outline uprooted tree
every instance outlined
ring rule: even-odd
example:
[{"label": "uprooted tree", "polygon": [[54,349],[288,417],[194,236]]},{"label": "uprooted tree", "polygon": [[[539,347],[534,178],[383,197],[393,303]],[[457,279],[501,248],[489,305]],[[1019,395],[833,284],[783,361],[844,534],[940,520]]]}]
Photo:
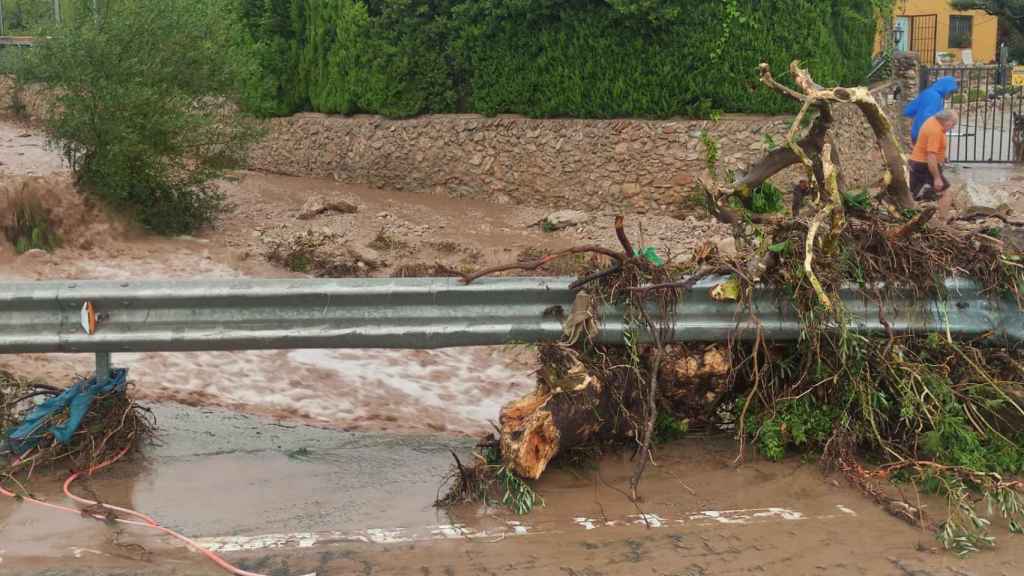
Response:
[{"label": "uprooted tree", "polygon": [[[792,447],[819,452],[826,467],[842,471],[854,484],[903,520],[934,528],[945,546],[964,553],[993,543],[977,504],[983,499],[1019,533],[1024,525],[1024,483],[1009,479],[1024,470],[1024,350],[994,339],[956,340],[950,334],[899,333],[886,317],[898,292],[943,302],[947,275],[967,278],[987,288],[990,298],[1024,304],[1024,260],[1017,239],[1023,223],[995,211],[966,211],[947,225],[935,225],[935,207],[918,208],[909,192],[906,163],[889,121],[867,88],[822,88],[795,61],[790,69],[799,92],[776,82],[766,64],[759,69],[762,83],[802,104],[785,146],[772,151],[740,177],[723,185],[712,166],[701,180],[711,216],[732,226],[741,254],[725,258],[709,243],[683,265],[659,264],[633,248],[620,218],[615,222],[622,252],[587,245],[537,260],[481,271],[464,280],[511,269],[532,270],[567,254],[591,253],[595,268],[575,282],[576,302],[564,319],[564,340],[540,346],[536,390],[501,410],[499,437],[482,440],[473,465],[458,464],[449,501],[485,497],[498,486],[504,503],[526,511],[535,497],[521,478],[538,479],[555,458],[585,446],[634,445],[636,466],[630,488],[635,500],[645,467],[654,460],[656,441],[687,428],[734,430],[740,442],[739,463],[749,440],[766,458],[779,459]],[[846,191],[832,126],[834,105],[856,105],[872,128],[883,159],[886,178],[878,196]],[[736,302],[737,330],[729,343],[670,344],[676,305],[697,290],[710,290],[711,299]],[[804,334],[796,343],[765,340],[752,299],[755,286],[775,289],[781,299],[793,301]],[[909,480],[948,496],[947,518],[937,522],[916,506],[889,495],[881,479]],[[766,180],[791,165],[802,165],[807,175],[795,191],[791,214],[765,213]],[[880,330],[874,335],[850,331],[840,290],[852,287],[878,305]],[[602,305],[622,306],[627,327],[621,346],[596,343]],[[860,463],[867,456],[887,463],[871,471]],[[802,119],[814,113],[810,127],[801,135]]]}]

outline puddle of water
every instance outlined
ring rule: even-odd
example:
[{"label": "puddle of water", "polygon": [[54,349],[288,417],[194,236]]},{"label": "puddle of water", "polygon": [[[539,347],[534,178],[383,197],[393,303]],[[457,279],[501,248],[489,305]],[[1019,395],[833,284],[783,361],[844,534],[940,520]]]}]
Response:
[{"label": "puddle of water", "polygon": [[[84,478],[73,487],[76,493],[87,496],[92,488],[102,501],[139,510],[154,517],[164,525],[192,537],[253,536],[270,533],[295,533],[448,524],[447,514],[433,507],[439,485],[452,463],[449,447],[465,452],[473,442],[441,436],[392,436],[370,433],[350,433],[304,426],[285,426],[266,419],[247,417],[224,411],[162,406],[154,409],[160,429],[157,441],[145,447],[143,457],[120,462],[89,480]],[[156,532],[134,527],[115,526],[0,497],[0,548],[8,558],[74,558],[86,554],[124,556],[126,546],[141,545],[159,554],[179,545]],[[67,473],[61,468],[37,472],[30,482],[33,493],[46,501],[75,507],[62,495],[61,482]]]}]

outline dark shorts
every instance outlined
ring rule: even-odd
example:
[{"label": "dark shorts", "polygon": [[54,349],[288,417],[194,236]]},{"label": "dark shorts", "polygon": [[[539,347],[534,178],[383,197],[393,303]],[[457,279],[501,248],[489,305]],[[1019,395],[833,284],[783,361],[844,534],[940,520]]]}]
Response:
[{"label": "dark shorts", "polygon": [[939,167],[940,174],[943,182],[943,187],[939,190],[932,189],[926,198],[922,193],[922,189],[926,186],[932,186],[934,180],[929,170],[928,164],[911,160],[909,161],[910,183],[910,190],[915,200],[935,200],[939,194],[949,188],[951,183],[945,177],[941,164]]}]

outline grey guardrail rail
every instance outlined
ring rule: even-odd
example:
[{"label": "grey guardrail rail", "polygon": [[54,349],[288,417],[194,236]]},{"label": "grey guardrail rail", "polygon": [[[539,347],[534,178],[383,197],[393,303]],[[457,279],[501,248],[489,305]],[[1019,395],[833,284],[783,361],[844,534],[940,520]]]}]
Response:
[{"label": "grey guardrail rail", "polygon": [[[0,354],[35,353],[91,353],[322,348],[392,348],[425,349],[559,340],[563,328],[556,306],[568,315],[574,300],[569,278],[514,278],[484,279],[467,286],[450,278],[411,278],[407,279],[361,279],[100,281],[0,282]],[[947,297],[942,301],[916,300],[909,294],[888,301],[883,315],[896,332],[947,332],[958,337],[989,335],[1010,342],[1024,342],[1024,316],[1011,299],[987,296],[971,283],[953,280],[947,284]],[[754,335],[748,314],[737,303],[712,301],[709,290],[718,280],[707,279],[682,296],[677,305],[673,341],[723,341],[735,335],[743,339]],[[763,289],[755,292],[755,310],[767,340],[794,340],[802,330],[791,303],[777,291]],[[851,331],[882,332],[877,303],[852,289],[842,294]],[[623,310],[608,306],[601,311],[601,342],[622,342]],[[99,320],[94,334],[82,328],[81,311],[86,302],[91,303]]]}]

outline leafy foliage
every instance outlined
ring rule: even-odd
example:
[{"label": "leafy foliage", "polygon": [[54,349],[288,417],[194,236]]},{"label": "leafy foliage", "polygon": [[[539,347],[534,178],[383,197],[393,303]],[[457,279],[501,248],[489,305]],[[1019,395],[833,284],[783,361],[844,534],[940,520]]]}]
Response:
[{"label": "leafy foliage", "polygon": [[[632,117],[709,116],[713,111],[788,112],[792,106],[774,93],[754,89],[750,74],[763,59],[778,67],[786,66],[794,53],[809,54],[824,83],[860,80],[866,75],[875,28],[870,9],[861,2],[835,2],[775,1],[765,2],[709,1],[688,3],[684,11],[667,1],[630,2],[525,0],[517,2],[476,2],[460,4],[455,12],[454,53],[467,72],[472,109],[485,114],[515,112],[533,116]],[[778,15],[787,14],[784,26]]]},{"label": "leafy foliage", "polygon": [[51,251],[60,246],[62,240],[51,222],[50,213],[42,204],[38,197],[26,191],[21,191],[13,196],[7,207],[11,214],[11,222],[4,230],[4,236],[14,245],[17,252],[22,253],[35,249]]},{"label": "leafy foliage", "polygon": [[685,437],[689,431],[689,420],[676,418],[671,414],[664,412],[659,412],[656,419],[654,431],[654,440],[656,444],[663,444],[679,440]]},{"label": "leafy foliage", "polygon": [[57,94],[44,119],[51,139],[59,142],[82,187],[114,206],[132,212],[144,226],[160,233],[185,233],[212,222],[222,205],[221,196],[209,182],[241,161],[247,145],[257,135],[254,126],[236,113],[232,100],[239,86],[255,75],[250,51],[239,39],[243,37],[233,6],[229,1],[170,0],[139,0],[109,3],[101,17],[73,19],[49,40],[31,51],[30,65],[20,67],[21,81],[43,81]]},{"label": "leafy foliage", "polygon": [[284,114],[304,109],[330,113],[370,112],[399,117],[442,112],[517,113],[538,117],[667,117],[681,115],[712,116],[718,112],[788,112],[792,105],[771,92],[756,90],[750,74],[764,58],[776,66],[786,66],[794,53],[807,54],[824,82],[860,82],[867,74],[876,24],[873,14],[878,0],[840,0],[833,2],[774,0],[764,2],[704,0],[685,4],[668,0],[240,0],[247,31],[257,49],[262,77],[247,89],[247,107],[263,115]]},{"label": "leafy foliage", "polygon": [[306,0],[277,1],[273,0],[240,0],[239,5],[241,16],[258,68],[258,73],[249,76],[243,88],[242,103],[247,110],[262,116],[285,115],[301,110],[308,100],[307,84],[302,65],[302,51],[306,26]]},{"label": "leafy foliage", "polygon": [[770,182],[766,181],[752,191],[751,208],[751,212],[762,214],[778,213],[783,212],[785,208],[784,201],[784,196],[781,190]]},{"label": "leafy foliage", "polygon": [[839,411],[835,406],[823,405],[812,396],[805,396],[797,399],[783,401],[776,404],[774,413],[768,412],[748,413],[745,429],[756,439],[759,452],[768,459],[778,461],[785,457],[788,446],[820,450],[831,436]]},{"label": "leafy foliage", "polygon": [[843,200],[845,210],[846,209],[852,209],[865,211],[871,208],[871,197],[868,191],[863,189],[858,190],[848,191],[844,191]]},{"label": "leafy foliage", "polygon": [[993,15],[1005,18],[1016,23],[1019,27],[1024,21],[1024,0],[950,0],[950,3],[955,10],[965,11],[966,10],[981,10]]},{"label": "leafy foliage", "polygon": [[28,34],[48,26],[52,26],[54,22],[53,4],[52,0],[0,0],[2,4],[5,23],[5,32],[9,34]]}]

